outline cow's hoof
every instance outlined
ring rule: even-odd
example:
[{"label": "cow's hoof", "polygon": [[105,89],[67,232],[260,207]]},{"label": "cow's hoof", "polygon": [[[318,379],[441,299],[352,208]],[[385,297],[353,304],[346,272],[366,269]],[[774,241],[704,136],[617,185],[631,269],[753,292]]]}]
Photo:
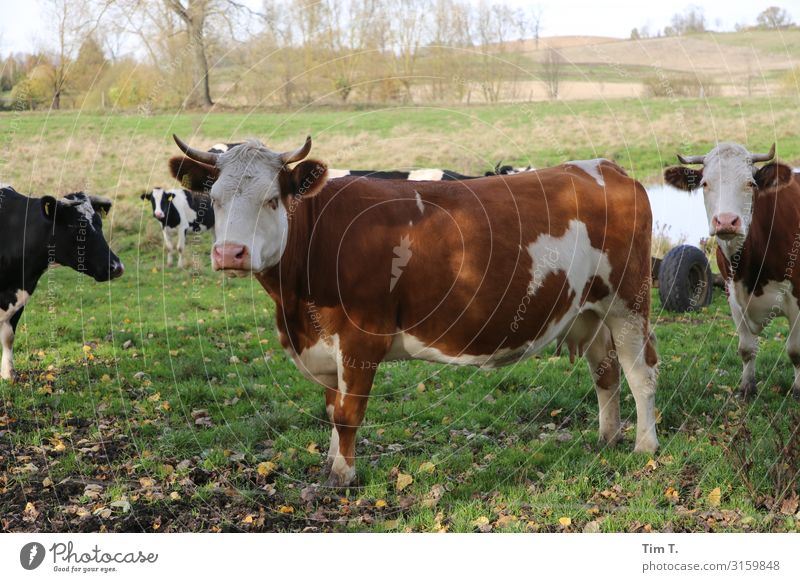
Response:
[{"label": "cow's hoof", "polygon": [[751,381],[742,383],[739,389],[739,395],[741,399],[747,401],[751,401],[755,398],[757,390],[755,379]]},{"label": "cow's hoof", "polygon": [[635,446],[634,451],[636,453],[655,453],[659,447],[658,441],[656,437],[652,436],[638,439]]},{"label": "cow's hoof", "polygon": [[601,448],[611,448],[617,445],[623,440],[623,436],[620,430],[615,432],[612,432],[607,435],[601,433],[598,439],[598,446]]},{"label": "cow's hoof", "polygon": [[332,472],[331,472],[328,477],[325,483],[325,486],[332,489],[343,489],[349,487],[354,479],[348,479]]},{"label": "cow's hoof", "polygon": [[10,383],[15,383],[18,378],[18,374],[13,370],[11,371],[6,373],[0,374],[0,380],[6,381]]}]

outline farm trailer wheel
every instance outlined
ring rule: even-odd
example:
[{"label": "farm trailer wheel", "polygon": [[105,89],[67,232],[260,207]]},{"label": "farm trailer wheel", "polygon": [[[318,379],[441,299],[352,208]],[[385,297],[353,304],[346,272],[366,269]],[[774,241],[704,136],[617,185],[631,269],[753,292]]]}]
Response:
[{"label": "farm trailer wheel", "polygon": [[675,312],[684,312],[696,310],[710,304],[712,297],[713,279],[709,263],[705,255],[699,248],[689,245],[680,245],[670,250],[661,261],[658,278],[658,285],[661,302],[665,309]]}]

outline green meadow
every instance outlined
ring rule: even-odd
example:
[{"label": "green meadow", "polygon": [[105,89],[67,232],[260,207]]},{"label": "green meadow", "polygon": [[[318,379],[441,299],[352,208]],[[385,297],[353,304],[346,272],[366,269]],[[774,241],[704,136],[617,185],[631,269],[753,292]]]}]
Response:
[{"label": "green meadow", "polygon": [[[358,444],[358,484],[342,492],[318,487],[329,436],[322,389],[305,379],[281,350],[275,334],[274,305],[254,279],[232,279],[210,272],[210,235],[191,236],[187,253],[193,266],[182,271],[166,268],[158,227],[137,193],[168,180],[165,159],[177,150],[168,141],[174,131],[200,146],[255,135],[277,148],[290,148],[312,133],[318,158],[334,157],[339,167],[380,168],[429,165],[479,173],[501,156],[508,162],[542,166],[580,157],[611,156],[644,180],[655,180],[690,130],[691,150],[704,151],[720,134],[765,150],[776,139],[783,159],[800,160],[796,101],[745,100],[581,102],[450,109],[428,108],[169,115],[7,114],[0,117],[14,146],[6,150],[2,179],[37,195],[67,191],[76,185],[113,197],[117,204],[104,226],[127,270],[123,278],[102,285],[65,268],[48,270],[25,311],[15,341],[16,383],[0,382],[0,528],[6,531],[795,531],[800,527],[795,489],[800,460],[798,403],[787,394],[794,375],[783,347],[789,327],[779,319],[766,330],[758,360],[759,394],[752,403],[735,398],[741,368],[736,337],[724,295],[717,289],[712,305],[695,314],[677,315],[663,311],[655,290],[651,317],[660,356],[657,426],[662,447],[654,456],[633,453],[635,407],[628,388],[622,387],[626,440],[610,450],[597,446],[597,404],[587,366],[548,349],[532,359],[494,372],[416,362],[388,363],[380,368]],[[682,109],[686,123],[676,124],[676,107]]]}]

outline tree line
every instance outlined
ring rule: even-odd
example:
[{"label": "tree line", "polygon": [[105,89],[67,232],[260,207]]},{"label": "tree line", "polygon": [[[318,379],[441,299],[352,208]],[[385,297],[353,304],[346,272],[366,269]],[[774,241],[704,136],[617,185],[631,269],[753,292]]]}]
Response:
[{"label": "tree line", "polygon": [[[549,98],[557,98],[566,66],[557,49],[539,46],[545,16],[539,6],[518,7],[500,0],[265,0],[256,10],[235,0],[44,0],[47,44],[32,54],[11,54],[0,60],[0,107],[22,109],[49,108],[115,108],[145,111],[178,107],[210,107],[218,100],[226,106],[300,106],[315,103],[453,102],[523,100],[529,97],[531,79],[541,84]],[[673,19],[672,28],[682,34],[706,29],[702,11],[692,8]],[[759,15],[759,26],[785,27],[791,19],[784,9],[770,8]]]}]

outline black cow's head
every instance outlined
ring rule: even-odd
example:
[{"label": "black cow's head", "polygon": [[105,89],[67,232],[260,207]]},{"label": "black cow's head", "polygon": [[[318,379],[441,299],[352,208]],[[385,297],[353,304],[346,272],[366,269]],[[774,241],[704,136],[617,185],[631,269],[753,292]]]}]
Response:
[{"label": "black cow's head", "polygon": [[172,191],[166,191],[162,188],[158,187],[151,191],[141,194],[140,198],[143,200],[148,200],[151,204],[154,217],[166,227],[175,228],[180,224],[180,217],[178,212],[174,205],[174,201],[176,192]]},{"label": "black cow's head", "polygon": [[103,234],[101,215],[107,213],[113,204],[110,200],[98,197],[89,196],[82,192],[70,194],[59,200],[51,196],[45,196],[40,199],[42,212],[46,221],[50,224],[50,239],[48,251],[52,253],[54,262],[67,266],[92,277],[97,281],[105,281],[119,277],[124,273],[124,266],[118,257],[111,251]]}]

